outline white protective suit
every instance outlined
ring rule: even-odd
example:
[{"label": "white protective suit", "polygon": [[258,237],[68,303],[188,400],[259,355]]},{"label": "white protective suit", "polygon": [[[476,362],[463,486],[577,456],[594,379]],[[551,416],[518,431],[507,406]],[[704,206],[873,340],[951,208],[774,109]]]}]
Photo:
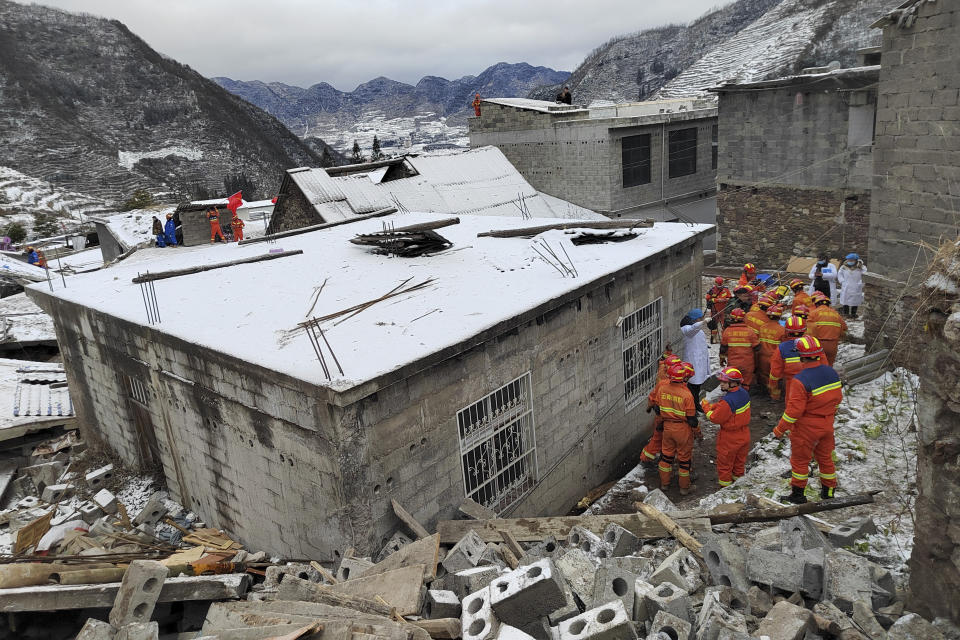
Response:
[{"label": "white protective suit", "polygon": [[860,307],[864,301],[864,293],[863,276],[867,271],[867,267],[860,261],[857,266],[850,267],[845,263],[839,268],[837,279],[841,288],[839,294],[839,298],[836,304],[840,305],[855,306]]},{"label": "white protective suit", "polygon": [[694,323],[680,327],[683,338],[683,359],[693,365],[696,374],[688,381],[693,384],[702,384],[710,375],[709,348],[705,331],[707,323],[706,319],[702,319]]},{"label": "white protective suit", "polygon": [[[832,264],[828,263],[822,270],[822,276],[824,280],[828,282],[830,290],[831,305],[836,306],[837,302],[837,268]],[[812,295],[815,290],[813,287],[817,266],[816,264],[811,268],[809,276],[811,282],[807,288],[807,293]]]}]

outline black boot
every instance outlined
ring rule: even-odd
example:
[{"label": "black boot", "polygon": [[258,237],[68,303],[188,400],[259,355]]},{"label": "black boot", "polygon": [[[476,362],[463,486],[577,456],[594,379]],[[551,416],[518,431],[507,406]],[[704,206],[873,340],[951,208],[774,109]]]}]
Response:
[{"label": "black boot", "polygon": [[858,306],[852,306],[851,309],[851,317],[854,319],[858,319]]},{"label": "black boot", "polygon": [[780,497],[780,501],[789,502],[795,504],[803,504],[807,502],[807,500],[804,494],[804,489],[796,486],[791,486],[792,491],[790,495]]},{"label": "black boot", "polygon": [[821,486],[821,500],[833,499],[835,496],[835,488],[831,487]]}]

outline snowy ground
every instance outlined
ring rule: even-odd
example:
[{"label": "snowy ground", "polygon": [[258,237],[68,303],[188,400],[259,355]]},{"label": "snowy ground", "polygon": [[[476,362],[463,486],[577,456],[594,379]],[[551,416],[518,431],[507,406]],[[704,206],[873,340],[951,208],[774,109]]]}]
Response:
[{"label": "snowy ground", "polygon": [[31,343],[56,340],[52,318],[44,312],[23,293],[0,299],[0,343]]}]

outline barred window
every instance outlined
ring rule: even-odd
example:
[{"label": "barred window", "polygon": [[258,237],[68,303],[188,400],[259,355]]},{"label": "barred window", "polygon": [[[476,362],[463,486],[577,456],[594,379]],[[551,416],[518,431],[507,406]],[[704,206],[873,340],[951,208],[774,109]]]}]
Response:
[{"label": "barred window", "polygon": [[662,351],[662,318],[661,314],[662,298],[658,298],[625,318],[621,324],[623,360],[625,409],[628,411],[639,404],[655,385],[659,357]]},{"label": "barred window", "polygon": [[145,383],[138,379],[128,375],[124,375],[128,396],[135,401],[145,406],[149,404],[150,395],[148,387]]},{"label": "barred window", "polygon": [[503,512],[533,488],[537,478],[537,467],[534,419],[532,407],[531,374],[527,373],[458,412],[457,416],[463,477],[466,496],[498,513]]},{"label": "barred window", "polygon": [[651,135],[646,133],[641,135],[627,136],[621,139],[622,151],[622,166],[623,188],[646,184],[651,182]]},{"label": "barred window", "polygon": [[694,127],[670,131],[669,135],[668,151],[669,157],[669,178],[675,178],[693,174],[697,172],[697,129]]}]

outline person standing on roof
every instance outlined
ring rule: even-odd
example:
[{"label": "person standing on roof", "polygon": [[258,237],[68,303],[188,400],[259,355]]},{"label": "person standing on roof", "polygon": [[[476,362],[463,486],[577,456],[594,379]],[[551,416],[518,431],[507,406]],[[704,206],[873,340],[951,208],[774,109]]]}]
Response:
[{"label": "person standing on roof", "polygon": [[481,105],[482,101],[479,93],[476,93],[472,105],[474,109],[476,118],[481,116]]},{"label": "person standing on roof", "polygon": [[165,241],[167,246],[177,246],[176,229],[176,225],[173,213],[166,213],[166,222],[164,228]]},{"label": "person standing on roof", "polygon": [[728,325],[722,334],[719,359],[721,366],[729,365],[738,369],[742,376],[742,385],[749,390],[753,380],[756,364],[756,353],[759,348],[759,341],[758,334],[744,324],[745,313],[740,307],[730,311]]},{"label": "person standing on roof", "polygon": [[791,447],[791,494],[781,499],[797,504],[806,503],[805,491],[808,481],[811,458],[815,459],[819,468],[821,499],[833,499],[837,481],[835,464],[833,459],[835,446],[834,421],[836,410],[843,397],[840,378],[834,369],[821,361],[814,365],[824,351],[816,338],[805,336],[796,340],[796,348],[803,363],[813,365],[799,372],[790,383],[787,394],[788,402],[779,422],[772,432],[779,439],[789,432]]},{"label": "person standing on roof", "polygon": [[838,343],[847,330],[847,325],[842,316],[830,306],[830,299],[818,291],[813,294],[812,298],[816,306],[808,318],[808,334],[818,339],[822,347],[829,365],[833,367],[838,351]]},{"label": "person standing on roof", "polygon": [[709,315],[705,318],[702,309],[691,309],[681,321],[680,326],[684,341],[683,358],[693,366],[695,372],[688,384],[694,399],[698,400],[701,385],[710,375],[709,348],[704,330],[705,327],[712,330],[717,324]]},{"label": "person standing on roof", "polygon": [[721,390],[726,393],[717,403],[711,404],[705,399],[700,403],[708,420],[719,425],[720,429],[717,435],[717,447],[716,462],[718,481],[721,487],[728,486],[745,474],[745,463],[750,447],[750,430],[749,425],[751,418],[750,395],[742,386],[742,373],[734,367],[725,367],[717,375]]},{"label": "person standing on roof", "polygon": [[215,238],[218,237],[221,242],[226,242],[221,229],[219,221],[219,210],[215,207],[208,210],[207,215],[210,226],[211,237],[210,242],[211,244],[215,242]]},{"label": "person standing on roof", "polygon": [[243,240],[243,230],[245,225],[244,221],[234,214],[231,220],[231,224],[233,239],[234,241],[239,242]]},{"label": "person standing on roof", "polygon": [[689,373],[688,364],[683,362],[672,365],[668,371],[669,383],[661,387],[655,404],[663,423],[663,435],[661,456],[658,467],[662,490],[669,489],[674,463],[677,463],[680,491],[681,495],[686,495],[691,491],[690,474],[694,439],[703,437],[697,417],[697,407],[689,388],[683,383]]},{"label": "person standing on roof", "polygon": [[34,247],[28,245],[24,250],[24,254],[26,257],[27,263],[33,265],[37,265],[39,258],[38,254]]},{"label": "person standing on roof", "polygon": [[855,319],[858,317],[858,309],[864,300],[863,276],[867,273],[867,268],[857,253],[851,253],[846,256],[845,261],[838,271],[837,278],[840,288],[838,301],[841,306],[841,313]]},{"label": "person standing on roof", "polygon": [[707,292],[705,296],[708,308],[711,309],[713,318],[717,324],[717,328],[711,331],[711,344],[713,344],[718,337],[718,331],[721,335],[724,327],[724,316],[728,303],[733,296],[729,289],[725,286],[723,277],[716,277],[714,286]]},{"label": "person standing on roof", "polygon": [[560,93],[556,97],[556,102],[562,104],[572,105],[572,95],[570,91],[569,86],[564,86]]},{"label": "person standing on roof", "polygon": [[832,300],[837,299],[836,295],[837,279],[837,270],[830,262],[827,254],[823,251],[820,255],[816,264],[812,267],[809,275],[811,282],[807,292],[812,295],[815,291],[819,291]]},{"label": "person standing on roof", "polygon": [[163,248],[167,245],[164,237],[164,232],[163,225],[157,217],[153,215],[152,222],[152,232],[155,237],[155,246]]}]

